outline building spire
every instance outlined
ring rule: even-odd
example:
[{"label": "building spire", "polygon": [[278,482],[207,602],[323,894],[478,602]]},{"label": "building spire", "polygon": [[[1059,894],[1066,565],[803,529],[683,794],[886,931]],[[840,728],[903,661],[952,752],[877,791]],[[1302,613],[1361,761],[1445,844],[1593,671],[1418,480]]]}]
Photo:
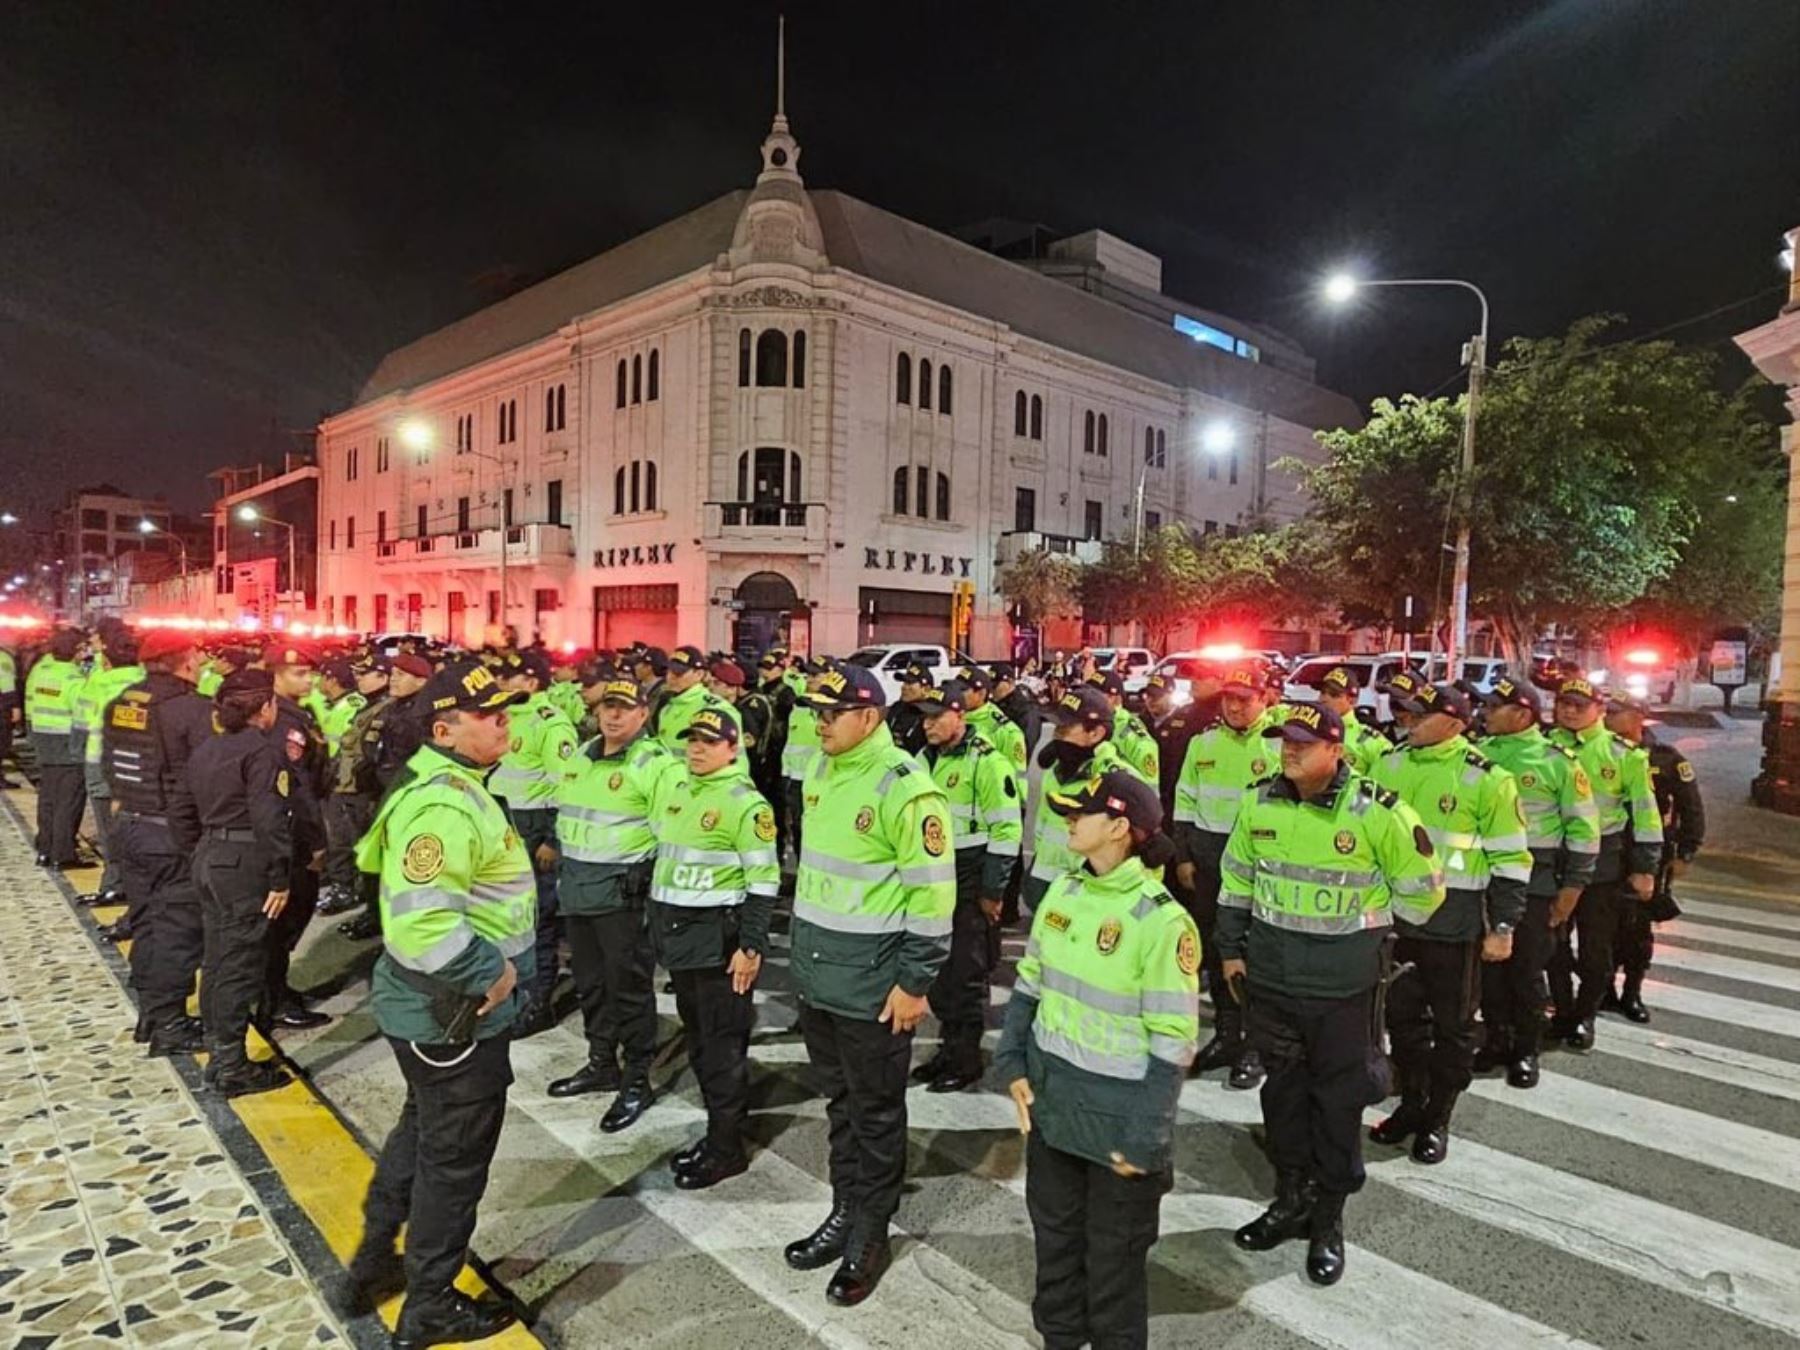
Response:
[{"label": "building spire", "polygon": [[796,170],[800,149],[791,132],[785,113],[785,14],[778,19],[777,82],[775,111],[770,131],[762,146],[763,170],[758,181],[763,182],[771,178],[784,179],[797,184],[801,181]]}]

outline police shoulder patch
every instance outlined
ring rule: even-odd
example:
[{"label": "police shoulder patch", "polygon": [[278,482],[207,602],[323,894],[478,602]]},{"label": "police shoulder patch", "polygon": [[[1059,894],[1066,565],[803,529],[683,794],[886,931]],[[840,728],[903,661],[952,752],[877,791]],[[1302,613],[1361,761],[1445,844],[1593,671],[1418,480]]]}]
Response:
[{"label": "police shoulder patch", "polygon": [[1469,765],[1486,770],[1494,767],[1492,761],[1478,751],[1472,749],[1465,754],[1465,760]]},{"label": "police shoulder patch", "polygon": [[1072,919],[1067,915],[1059,911],[1047,909],[1044,913],[1044,922],[1046,926],[1059,932],[1066,932],[1072,924]]},{"label": "police shoulder patch", "polygon": [[942,856],[946,849],[947,843],[943,820],[940,816],[934,813],[925,814],[922,824],[922,836],[925,852],[934,857]]},{"label": "police shoulder patch", "polygon": [[764,806],[756,809],[753,819],[753,829],[757,838],[763,842],[772,842],[777,838],[776,822],[771,808]]},{"label": "police shoulder patch", "polygon": [[1392,809],[1398,805],[1399,797],[1394,791],[1377,786],[1374,795],[1377,802],[1385,808]]},{"label": "police shoulder patch", "polygon": [[1177,943],[1176,954],[1177,965],[1182,974],[1188,978],[1197,975],[1200,963],[1199,942],[1193,928],[1184,926]]},{"label": "police shoulder patch", "polygon": [[1691,763],[1684,758],[1676,764],[1676,773],[1679,781],[1691,783],[1695,781],[1695,772]]},{"label": "police shoulder patch", "polygon": [[402,874],[406,880],[415,884],[424,884],[434,879],[443,871],[444,853],[441,839],[434,834],[427,833],[416,836],[405,846],[402,863]]},{"label": "police shoulder patch", "polygon": [[1573,767],[1573,782],[1577,796],[1583,798],[1592,797],[1592,787],[1591,782],[1584,768],[1577,763]]},{"label": "police shoulder patch", "polygon": [[285,798],[290,795],[291,787],[290,777],[287,769],[282,769],[277,772],[274,784],[276,790],[279,795]]}]

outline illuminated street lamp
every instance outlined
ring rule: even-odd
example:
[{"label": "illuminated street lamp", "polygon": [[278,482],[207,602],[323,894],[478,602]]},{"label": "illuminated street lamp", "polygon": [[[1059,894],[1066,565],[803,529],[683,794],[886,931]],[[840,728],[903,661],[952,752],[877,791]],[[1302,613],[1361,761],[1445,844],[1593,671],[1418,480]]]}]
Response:
[{"label": "illuminated street lamp", "polygon": [[[499,470],[501,493],[498,578],[499,586],[499,628],[504,642],[508,624],[508,593],[507,578],[508,530],[510,526],[505,505],[509,484],[511,461],[467,446],[458,448],[458,453],[495,463]],[[436,435],[433,425],[424,418],[415,416],[404,419],[399,425],[398,434],[402,444],[423,455],[436,448]]]},{"label": "illuminated street lamp", "polygon": [[1363,288],[1388,287],[1456,287],[1472,293],[1480,303],[1480,328],[1469,344],[1466,359],[1469,370],[1468,398],[1463,427],[1461,463],[1454,506],[1457,518],[1452,603],[1453,608],[1451,637],[1446,655],[1446,680],[1454,681],[1461,677],[1461,661],[1466,652],[1470,549],[1470,495],[1475,458],[1475,433],[1478,407],[1485,370],[1485,358],[1489,329],[1489,304],[1484,292],[1471,281],[1449,278],[1419,278],[1363,280],[1343,271],[1328,278],[1321,287],[1325,299],[1334,304],[1346,304]]},{"label": "illuminated street lamp", "polygon": [[[1235,446],[1237,439],[1237,429],[1231,421],[1223,418],[1215,418],[1202,429],[1199,439],[1200,449],[1209,456],[1219,457],[1229,453]],[[1134,557],[1141,556],[1147,471],[1150,466],[1147,459],[1140,468],[1135,491],[1133,546]]]},{"label": "illuminated street lamp", "polygon": [[266,515],[250,504],[246,503],[239,507],[236,514],[239,520],[246,523],[264,523],[282,527],[287,531],[288,559],[289,603],[297,618],[298,608],[298,581],[295,557],[295,527],[291,524]]},{"label": "illuminated street lamp", "polygon": [[166,530],[147,518],[139,521],[138,531],[145,536],[161,533],[174,541],[180,552],[180,591],[181,603],[185,608],[188,598],[187,580],[189,565],[185,542],[181,537]]}]

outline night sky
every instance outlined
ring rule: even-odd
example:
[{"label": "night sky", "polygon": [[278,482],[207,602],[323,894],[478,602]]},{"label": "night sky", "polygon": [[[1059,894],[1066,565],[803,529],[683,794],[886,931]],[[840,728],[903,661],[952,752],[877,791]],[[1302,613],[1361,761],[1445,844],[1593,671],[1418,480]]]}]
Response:
[{"label": "night sky", "polygon": [[[1456,294],[1384,295],[1341,317],[1316,301],[1315,278],[1346,261],[1370,275],[1464,275],[1489,290],[1497,335],[1553,331],[1584,312],[1621,311],[1643,333],[1756,296],[1675,336],[1712,343],[1775,314],[1780,232],[1800,223],[1800,2],[1461,4],[1457,3],[789,3],[789,110],[809,185],[838,188],[938,228],[1006,215],[1072,232],[1099,225],[1163,256],[1169,293],[1291,332],[1319,358],[1323,380],[1360,399],[1452,382],[1475,310]],[[754,178],[772,104],[776,4],[65,3],[0,8],[0,505],[38,505],[100,478],[199,505],[205,471],[298,447],[323,414],[344,407],[384,351]]]}]

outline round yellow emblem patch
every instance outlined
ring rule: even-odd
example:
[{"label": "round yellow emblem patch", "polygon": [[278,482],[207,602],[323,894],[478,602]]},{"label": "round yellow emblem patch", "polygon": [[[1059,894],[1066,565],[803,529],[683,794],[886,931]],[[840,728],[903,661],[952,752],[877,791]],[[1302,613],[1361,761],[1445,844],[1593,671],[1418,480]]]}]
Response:
[{"label": "round yellow emblem patch", "polygon": [[1267,763],[1265,759],[1258,757],[1251,762],[1250,769],[1252,774],[1257,777],[1263,776],[1267,771]]},{"label": "round yellow emblem patch", "polygon": [[1176,956],[1178,967],[1183,975],[1190,977],[1196,975],[1200,964],[1200,953],[1198,939],[1192,931],[1184,930],[1178,940]]},{"label": "round yellow emblem patch", "polygon": [[407,844],[403,857],[402,872],[405,879],[415,884],[422,884],[433,880],[443,870],[444,858],[442,841],[436,836],[429,833],[415,837]]},{"label": "round yellow emblem patch", "polygon": [[1118,947],[1122,934],[1122,926],[1116,918],[1109,918],[1102,923],[1096,934],[1096,949],[1103,955],[1109,955]]},{"label": "round yellow emblem patch", "polygon": [[1348,830],[1341,830],[1334,836],[1334,847],[1339,854],[1348,855],[1355,851],[1356,841],[1354,834]]},{"label": "round yellow emblem patch", "polygon": [[290,775],[286,769],[278,770],[275,781],[275,788],[279,795],[285,798],[290,795],[291,787]]},{"label": "round yellow emblem patch", "polygon": [[615,771],[608,777],[608,786],[609,790],[617,791],[622,785],[623,781],[623,773]]},{"label": "round yellow emblem patch", "polygon": [[1531,788],[1535,786],[1537,782],[1536,775],[1528,772],[1520,775],[1519,780],[1520,786],[1524,788]]},{"label": "round yellow emblem patch", "polygon": [[756,837],[763,842],[773,842],[777,836],[776,822],[772,812],[768,807],[757,809],[753,821],[753,827]]},{"label": "round yellow emblem patch", "polygon": [[[866,833],[873,827],[874,815],[872,808],[865,806],[858,813],[854,821],[854,829],[859,833]],[[816,805],[816,801],[808,804]]]},{"label": "round yellow emblem patch", "polygon": [[954,789],[958,784],[960,780],[960,773],[953,773],[948,776],[945,785],[946,789]]},{"label": "round yellow emblem patch", "polygon": [[1457,808],[1457,798],[1452,794],[1445,794],[1439,798],[1437,805],[1440,812],[1445,815],[1452,814]]},{"label": "round yellow emblem patch", "polygon": [[923,821],[922,830],[923,842],[926,852],[934,857],[940,856],[945,852],[947,845],[943,822],[937,815],[926,815]]},{"label": "round yellow emblem patch", "polygon": [[703,813],[700,819],[700,827],[704,830],[711,830],[717,825],[719,818],[719,812],[714,809],[710,809]]}]

